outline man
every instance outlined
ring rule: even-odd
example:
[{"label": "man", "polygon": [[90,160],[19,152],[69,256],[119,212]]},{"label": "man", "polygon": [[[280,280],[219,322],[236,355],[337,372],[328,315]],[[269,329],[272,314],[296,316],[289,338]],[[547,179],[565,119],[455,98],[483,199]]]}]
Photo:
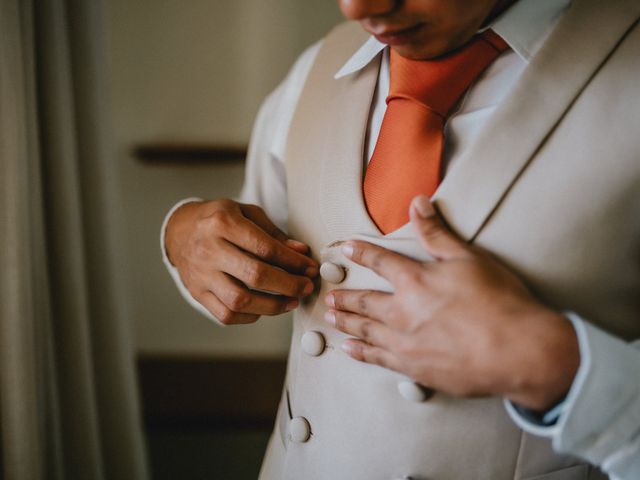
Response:
[{"label": "man", "polygon": [[[170,212],[163,234],[171,272],[183,294],[196,308],[225,324],[254,322],[260,316],[296,309],[287,378],[274,434],[262,470],[262,478],[565,479],[603,478],[599,470],[566,454],[576,455],[619,479],[640,478],[640,352],[627,342],[639,338],[640,248],[640,144],[632,133],[640,112],[637,78],[640,73],[640,5],[631,0],[600,2],[593,0],[341,0],[339,5],[347,18],[358,21],[371,38],[352,24],[340,27],[303,55],[285,81],[264,104],[253,132],[243,199],[265,208],[223,200],[209,202],[187,199]],[[312,281],[320,271],[319,289]]]}]

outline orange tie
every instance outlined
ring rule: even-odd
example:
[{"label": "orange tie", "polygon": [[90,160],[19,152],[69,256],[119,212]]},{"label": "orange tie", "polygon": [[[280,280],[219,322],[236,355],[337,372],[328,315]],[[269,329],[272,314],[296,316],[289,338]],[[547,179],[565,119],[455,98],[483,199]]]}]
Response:
[{"label": "orange tie", "polygon": [[399,228],[409,221],[408,211],[411,200],[418,194],[433,195],[441,179],[441,163],[444,135],[444,125],[447,117],[471,84],[508,46],[497,34],[489,30],[472,39],[466,46],[448,56],[428,61],[411,60],[400,56],[392,48],[390,58],[390,91],[386,100],[387,106],[376,145],[364,179],[364,197],[369,214],[380,230],[386,234]]}]

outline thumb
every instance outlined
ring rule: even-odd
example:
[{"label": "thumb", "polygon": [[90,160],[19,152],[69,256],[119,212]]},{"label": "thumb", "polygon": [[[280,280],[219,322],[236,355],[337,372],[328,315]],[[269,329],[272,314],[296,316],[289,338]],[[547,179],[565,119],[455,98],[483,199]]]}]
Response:
[{"label": "thumb", "polygon": [[411,204],[409,213],[411,222],[422,244],[429,254],[435,258],[441,260],[448,260],[466,255],[469,251],[468,246],[445,226],[427,196],[423,195],[418,195],[413,200]]}]

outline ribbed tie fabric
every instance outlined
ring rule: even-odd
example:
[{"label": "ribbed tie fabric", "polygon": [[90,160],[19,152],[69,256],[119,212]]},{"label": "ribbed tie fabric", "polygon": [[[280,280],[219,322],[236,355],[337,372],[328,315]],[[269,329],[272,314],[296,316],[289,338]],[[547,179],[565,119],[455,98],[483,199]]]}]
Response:
[{"label": "ribbed tie fabric", "polygon": [[364,197],[369,214],[380,230],[385,234],[392,232],[409,221],[408,210],[412,199],[419,194],[433,195],[441,179],[441,161],[444,138],[444,124],[449,114],[472,83],[508,46],[497,34],[488,29],[475,37],[461,49],[445,57],[424,61],[411,60],[400,56],[392,48],[390,56],[390,90],[386,100],[387,106],[376,145],[364,179]]}]

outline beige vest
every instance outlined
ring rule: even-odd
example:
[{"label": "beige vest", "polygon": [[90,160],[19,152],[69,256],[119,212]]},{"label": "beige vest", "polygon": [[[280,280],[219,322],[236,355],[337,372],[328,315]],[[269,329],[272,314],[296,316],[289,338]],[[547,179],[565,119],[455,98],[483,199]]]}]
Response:
[{"label": "beige vest", "polygon": [[[358,25],[344,24],[328,35],[307,81],[290,130],[286,157],[290,234],[310,245],[317,260],[334,266],[334,275],[321,279],[319,291],[296,311],[286,383],[275,429],[261,473],[262,480],[371,480],[400,479],[429,480],[596,479],[602,474],[571,457],[554,454],[548,441],[521,432],[507,416],[501,399],[459,399],[440,393],[424,400],[418,387],[400,374],[352,360],[338,348],[345,336],[323,323],[325,293],[334,288],[389,288],[385,281],[344,258],[339,251],[339,241],[360,237],[413,257],[425,259],[409,225],[383,237],[367,215],[361,194],[364,137],[380,59],[359,72],[335,81],[333,75],[365,38]],[[489,249],[523,278],[543,302],[560,309],[570,309],[619,336],[629,339],[640,337],[640,262],[640,143],[637,138],[640,121],[640,29],[634,27],[640,12],[638,0],[576,0],[522,77],[514,91],[500,105],[469,151],[453,165],[434,198],[450,227],[470,242]]]}]

